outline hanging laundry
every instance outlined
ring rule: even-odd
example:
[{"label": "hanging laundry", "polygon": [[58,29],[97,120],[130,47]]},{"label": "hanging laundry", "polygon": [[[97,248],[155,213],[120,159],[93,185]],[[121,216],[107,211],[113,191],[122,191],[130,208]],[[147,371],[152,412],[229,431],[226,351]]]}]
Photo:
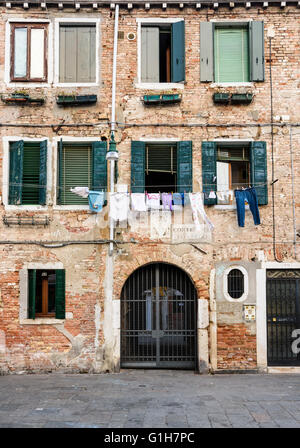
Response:
[{"label": "hanging laundry", "polygon": [[146,193],[146,204],[149,209],[154,210],[160,209],[160,193]]},{"label": "hanging laundry", "polygon": [[170,193],[162,193],[162,199],[163,209],[171,210],[171,211],[173,210],[172,203],[172,194]]},{"label": "hanging laundry", "polygon": [[145,201],[145,194],[143,193],[132,193],[131,196],[131,207],[133,211],[143,212],[147,211],[147,209]]},{"label": "hanging laundry", "polygon": [[198,192],[199,193],[189,193],[189,198],[193,213],[193,219],[196,225],[197,229],[200,229],[200,226],[198,212],[202,218],[208,225],[211,231],[215,228],[212,222],[210,221],[205,212],[202,199],[202,194]]},{"label": "hanging laundry", "polygon": [[89,194],[89,188],[87,187],[73,187],[75,188],[71,188],[70,191],[75,194],[84,198],[87,198]]},{"label": "hanging laundry", "polygon": [[215,194],[217,194],[218,202],[220,201],[224,202],[222,201],[225,201],[224,195],[224,191],[219,191]]},{"label": "hanging laundry", "polygon": [[97,191],[89,191],[88,197],[89,205],[90,210],[94,212],[100,212],[102,209],[104,204],[105,196],[105,192]]},{"label": "hanging laundry", "polygon": [[127,221],[129,208],[129,193],[110,193],[110,206],[109,217],[115,221]]},{"label": "hanging laundry", "polygon": [[190,204],[190,202],[189,193],[181,193],[183,201],[183,205],[185,206]]},{"label": "hanging laundry", "polygon": [[173,203],[174,205],[178,205],[182,206],[183,205],[183,201],[182,198],[181,193],[173,193]]},{"label": "hanging laundry", "polygon": [[240,227],[244,227],[245,221],[245,201],[247,201],[249,205],[250,210],[253,216],[255,226],[260,224],[260,218],[256,191],[254,187],[250,187],[243,190],[234,190],[236,200],[237,214],[238,224]]},{"label": "hanging laundry", "polygon": [[208,195],[209,199],[215,199],[216,197],[216,193],[214,191],[210,191],[209,193],[209,197]]}]

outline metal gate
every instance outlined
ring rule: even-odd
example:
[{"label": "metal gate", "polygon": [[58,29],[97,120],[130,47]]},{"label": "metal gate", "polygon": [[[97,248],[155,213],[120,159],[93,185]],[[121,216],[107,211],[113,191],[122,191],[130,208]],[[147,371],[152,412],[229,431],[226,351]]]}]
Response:
[{"label": "metal gate", "polygon": [[[297,354],[297,344],[300,349],[300,340],[298,345],[296,342],[300,335],[300,270],[267,270],[267,325],[268,357],[268,365],[273,366],[291,366],[300,365],[300,353]],[[299,332],[295,332],[298,328]]]},{"label": "metal gate", "polygon": [[195,368],[196,358],[196,313],[197,295],[194,285],[187,275],[180,269],[172,265],[163,263],[156,263],[143,266],[134,272],[127,280],[123,288],[121,296],[121,367],[159,368],[182,368],[191,369]]}]

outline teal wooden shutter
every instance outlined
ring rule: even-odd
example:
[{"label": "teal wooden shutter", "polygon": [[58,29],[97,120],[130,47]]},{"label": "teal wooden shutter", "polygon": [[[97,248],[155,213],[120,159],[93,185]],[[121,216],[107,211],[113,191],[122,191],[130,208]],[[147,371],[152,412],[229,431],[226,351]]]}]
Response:
[{"label": "teal wooden shutter", "polygon": [[214,34],[214,38],[215,82],[247,82],[250,80],[249,75],[249,35],[248,28],[227,27],[221,28],[215,28]]},{"label": "teal wooden shutter", "polygon": [[249,23],[250,37],[250,51],[251,59],[250,63],[251,69],[251,81],[264,81],[265,77],[265,71],[264,48],[264,21],[254,21]]},{"label": "teal wooden shutter", "polygon": [[24,143],[22,140],[17,142],[11,143],[9,157],[10,155],[10,161],[9,184],[9,204],[14,205],[18,205],[22,204],[22,194],[23,172],[24,145]]},{"label": "teal wooden shutter", "polygon": [[200,78],[201,82],[212,82],[214,79],[213,62],[214,64],[213,55],[213,23],[209,22],[201,22],[200,25]]},{"label": "teal wooden shutter", "polygon": [[63,269],[59,269],[55,270],[56,275],[55,294],[55,304],[56,318],[59,319],[65,319],[65,270]]},{"label": "teal wooden shutter", "polygon": [[35,319],[35,312],[36,292],[36,270],[28,270],[28,315],[29,319]]},{"label": "teal wooden shutter", "polygon": [[177,192],[192,192],[193,179],[192,176],[192,141],[183,141],[177,143]]},{"label": "teal wooden shutter", "polygon": [[145,192],[145,143],[138,141],[132,141],[131,146],[131,191],[134,193],[141,192]]},{"label": "teal wooden shutter", "polygon": [[107,141],[95,141],[92,146],[93,150],[93,173],[92,186],[92,190],[99,191],[107,191],[107,163],[106,159],[107,147]]},{"label": "teal wooden shutter", "polygon": [[251,142],[250,151],[250,165],[251,185],[255,188],[257,195],[259,205],[267,205],[268,203],[267,173],[267,159],[266,142],[257,141]]},{"label": "teal wooden shutter", "polygon": [[47,140],[45,140],[40,143],[40,162],[39,183],[39,204],[41,205],[45,205],[46,203],[46,197],[47,175]]},{"label": "teal wooden shutter", "polygon": [[159,82],[159,27],[142,27],[141,32],[141,46],[142,44],[141,53],[141,82]]},{"label": "teal wooden shutter", "polygon": [[58,178],[57,196],[57,200],[58,204],[61,204],[62,198],[62,189],[63,185],[62,178],[63,170],[62,172],[63,156],[63,142],[62,137],[59,142],[58,149],[58,164],[57,168]]},{"label": "teal wooden shutter", "polygon": [[33,205],[39,204],[40,164],[40,143],[31,141],[29,142],[24,142],[23,170],[22,204]]},{"label": "teal wooden shutter", "polygon": [[171,41],[171,82],[180,82],[185,80],[185,21],[180,21],[172,24]]},{"label": "teal wooden shutter", "polygon": [[[212,191],[216,192],[216,184],[217,186],[216,177],[216,142],[202,142],[202,172],[203,192],[206,193]],[[217,198],[206,198],[204,194],[204,205],[213,205],[217,203]]]}]

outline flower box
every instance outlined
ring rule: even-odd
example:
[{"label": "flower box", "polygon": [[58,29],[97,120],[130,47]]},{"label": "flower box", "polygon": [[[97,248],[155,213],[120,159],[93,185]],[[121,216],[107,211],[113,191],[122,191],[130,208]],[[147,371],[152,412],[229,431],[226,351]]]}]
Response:
[{"label": "flower box", "polygon": [[231,97],[231,103],[234,104],[247,104],[251,103],[253,98],[253,94],[249,93],[245,94],[241,94],[234,93]]},{"label": "flower box", "polygon": [[214,103],[219,104],[228,104],[230,100],[230,95],[227,93],[214,93],[213,98]]},{"label": "flower box", "polygon": [[58,105],[79,105],[96,103],[97,101],[97,95],[60,95],[57,97],[57,101],[56,101]]},{"label": "flower box", "polygon": [[144,95],[144,97],[142,97],[142,99],[145,105],[164,104],[170,104],[177,103],[181,101],[181,95],[179,94],[164,94],[160,95]]}]

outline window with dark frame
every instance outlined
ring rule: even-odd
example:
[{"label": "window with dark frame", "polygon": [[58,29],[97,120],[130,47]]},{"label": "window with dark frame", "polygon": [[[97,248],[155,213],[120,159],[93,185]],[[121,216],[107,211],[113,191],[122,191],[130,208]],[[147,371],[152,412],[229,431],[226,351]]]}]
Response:
[{"label": "window with dark frame", "polygon": [[17,23],[11,24],[11,70],[10,77],[11,81],[36,82],[47,82],[47,24],[42,24],[38,23],[34,24],[22,23]]},{"label": "window with dark frame", "polygon": [[[231,190],[244,187],[248,187],[250,182],[250,170],[249,147],[245,146],[238,147],[218,146],[217,149],[217,192],[223,192],[225,193]],[[233,202],[233,198],[229,196],[223,200],[218,199],[218,203],[226,204],[230,204]]]},{"label": "window with dark frame", "polygon": [[177,146],[168,144],[146,144],[145,165],[145,190],[150,193],[161,192],[177,192]]},{"label": "window with dark frame", "polygon": [[241,298],[244,293],[244,275],[240,269],[233,269],[228,273],[227,278],[227,290],[230,297],[234,299],[238,299]]}]

